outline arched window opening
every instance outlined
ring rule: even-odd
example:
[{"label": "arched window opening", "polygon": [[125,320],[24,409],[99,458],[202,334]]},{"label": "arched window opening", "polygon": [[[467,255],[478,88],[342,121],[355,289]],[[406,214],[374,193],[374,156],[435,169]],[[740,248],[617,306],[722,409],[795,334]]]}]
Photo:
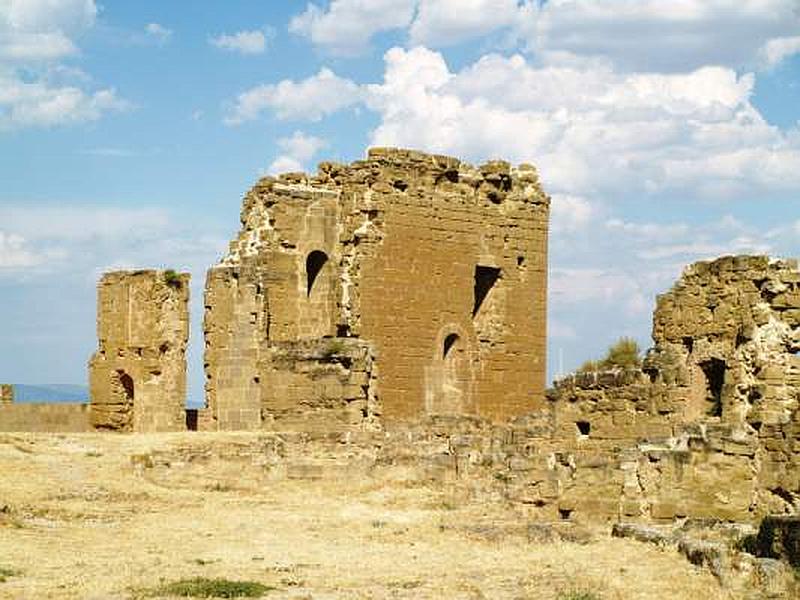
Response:
[{"label": "arched window opening", "polygon": [[443,345],[443,358],[446,359],[451,350],[458,340],[459,336],[454,333],[450,333],[445,339]]},{"label": "arched window opening", "polygon": [[328,260],[328,256],[323,251],[315,250],[309,254],[306,260],[307,290],[307,296],[310,296],[315,282],[322,269]]},{"label": "arched window opening", "polygon": [[134,383],[132,379],[128,374],[123,371],[117,371],[119,383],[122,389],[121,391],[124,393],[125,400],[129,401],[133,401],[134,397]]},{"label": "arched window opening", "polygon": [[473,318],[477,315],[486,298],[500,277],[501,270],[499,268],[477,265],[475,269],[474,298],[474,304],[472,314]]}]

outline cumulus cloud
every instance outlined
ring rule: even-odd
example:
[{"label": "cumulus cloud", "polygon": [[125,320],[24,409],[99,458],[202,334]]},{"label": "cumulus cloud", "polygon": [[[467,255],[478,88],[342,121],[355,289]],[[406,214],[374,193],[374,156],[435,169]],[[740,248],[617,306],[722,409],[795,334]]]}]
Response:
[{"label": "cumulus cloud", "polygon": [[93,25],[97,14],[97,8],[93,0],[0,0],[0,60],[17,62],[28,61],[54,60],[77,52],[70,36],[79,34]]},{"label": "cumulus cloud", "polygon": [[282,152],[270,165],[267,170],[270,175],[277,175],[282,173],[302,171],[306,169],[306,164],[322,149],[328,145],[327,141],[321,138],[298,131],[295,131],[291,137],[280,138],[276,143]]},{"label": "cumulus cloud", "polygon": [[337,54],[348,55],[356,54],[366,49],[372,36],[382,31],[406,27],[412,20],[417,0],[332,0],[327,11],[313,3],[309,3],[304,12],[292,18],[289,25],[289,31],[308,38],[315,44]]},{"label": "cumulus cloud", "polygon": [[[719,67],[705,67],[684,74],[620,73],[610,67],[590,69],[533,65],[522,56],[487,55],[458,72],[451,72],[441,54],[420,47],[407,50],[396,48],[387,51],[384,82],[367,86],[367,103],[382,119],[372,134],[372,142],[378,145],[412,146],[481,160],[500,155],[517,162],[530,161],[538,165],[551,192],[587,196],[601,192],[649,193],[689,189],[713,196],[735,196],[767,189],[800,189],[800,144],[797,139],[768,124],[751,103],[754,76]],[[711,175],[717,185],[704,189],[700,187]]]},{"label": "cumulus cloud", "polygon": [[238,52],[245,55],[260,54],[265,52],[269,36],[263,31],[257,29],[252,31],[242,31],[232,34],[222,34],[210,39],[210,43],[216,47],[225,50]]},{"label": "cumulus cloud", "polygon": [[800,52],[800,36],[793,36],[789,37],[781,37],[768,40],[760,50],[760,57],[765,68],[772,68],[776,66],[786,58]]},{"label": "cumulus cloud", "polygon": [[94,0],[0,0],[0,130],[27,127],[46,127],[95,120],[108,111],[122,110],[129,106],[111,89],[88,90],[81,86],[60,81],[65,72],[76,71],[57,62],[78,53],[74,39],[94,24],[98,10]]},{"label": "cumulus cloud", "polygon": [[339,77],[329,69],[323,68],[317,74],[298,82],[284,80],[276,84],[269,84],[257,86],[240,94],[226,118],[227,124],[237,124],[258,118],[262,112],[269,109],[273,110],[278,118],[286,120],[299,120],[318,121],[324,116],[353,105],[360,100],[361,94],[359,86],[350,80]]},{"label": "cumulus cloud", "polygon": [[795,33],[800,25],[800,17],[795,0],[682,0],[678,2],[665,2],[658,0],[554,0],[544,3],[528,3],[526,7],[527,17],[520,20],[520,33],[529,50],[551,61],[576,56],[604,57],[621,70],[670,72],[692,70],[704,65],[716,65],[732,67],[752,67],[758,49],[769,39]]},{"label": "cumulus cloud", "polygon": [[485,35],[500,29],[510,28],[526,13],[517,0],[420,0],[417,14],[410,26],[409,36],[412,43],[437,47],[453,44]]},{"label": "cumulus cloud", "polygon": [[768,60],[777,60],[795,51],[793,38],[800,27],[800,11],[795,0],[684,0],[666,3],[660,0],[552,0],[545,2],[530,0],[381,0],[374,2],[359,0],[333,0],[327,9],[311,3],[290,21],[289,31],[306,37],[317,46],[339,54],[357,54],[367,49],[371,38],[382,31],[405,30],[411,43],[440,47],[500,32],[540,60],[550,63],[574,63],[588,58],[606,60],[621,71],[675,72],[693,70],[705,65],[716,65],[734,68],[755,68],[758,49],[764,47]]},{"label": "cumulus cloud", "polygon": [[0,130],[34,126],[45,127],[80,122],[98,120],[105,112],[124,110],[130,105],[119,97],[113,89],[106,89],[95,92],[87,92],[77,87],[69,86],[52,85],[45,79],[29,83],[12,74],[4,74],[0,71]]},{"label": "cumulus cloud", "polygon": [[574,196],[566,194],[557,194],[552,197],[551,208],[551,226],[553,231],[559,233],[574,233],[582,230],[588,226],[597,211],[587,199],[579,196]]},{"label": "cumulus cloud", "polygon": [[22,236],[16,234],[8,233],[0,230],[0,270],[35,266],[45,261],[46,257],[38,254],[28,248],[26,241]]},{"label": "cumulus cloud", "polygon": [[171,39],[173,32],[172,30],[157,23],[148,23],[145,28],[145,33],[159,44],[163,44],[167,42]]}]

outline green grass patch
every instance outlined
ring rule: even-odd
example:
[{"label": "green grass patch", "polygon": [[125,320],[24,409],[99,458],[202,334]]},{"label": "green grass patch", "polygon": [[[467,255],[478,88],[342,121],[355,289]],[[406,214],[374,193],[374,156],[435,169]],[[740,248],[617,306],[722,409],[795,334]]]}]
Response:
[{"label": "green grass patch", "polygon": [[164,272],[164,281],[167,285],[176,289],[180,289],[182,286],[182,281],[180,276],[174,269],[169,269]]},{"label": "green grass patch", "polygon": [[563,592],[558,596],[558,600],[601,600],[600,596],[590,591],[584,590],[572,590],[567,592]]},{"label": "green grass patch", "polygon": [[194,578],[181,580],[163,585],[151,591],[148,596],[175,596],[189,598],[258,598],[270,591],[278,589],[261,583],[252,581],[234,581],[223,579],[211,579],[199,577]]},{"label": "green grass patch", "polygon": [[0,583],[6,582],[8,578],[16,576],[20,574],[20,572],[16,570],[6,567],[0,566]]}]

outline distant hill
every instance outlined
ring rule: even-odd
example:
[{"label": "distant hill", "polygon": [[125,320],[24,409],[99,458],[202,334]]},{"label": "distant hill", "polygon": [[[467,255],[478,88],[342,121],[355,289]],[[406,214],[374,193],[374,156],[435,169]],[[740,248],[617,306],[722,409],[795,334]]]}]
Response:
[{"label": "distant hill", "polygon": [[89,393],[87,386],[68,384],[14,384],[14,401],[22,403],[42,402],[43,403],[65,403],[88,402]]}]

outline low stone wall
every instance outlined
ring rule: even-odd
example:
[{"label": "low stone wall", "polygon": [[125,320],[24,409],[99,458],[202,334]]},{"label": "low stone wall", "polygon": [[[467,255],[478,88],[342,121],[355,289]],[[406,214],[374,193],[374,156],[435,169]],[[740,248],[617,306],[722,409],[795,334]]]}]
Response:
[{"label": "low stone wall", "polygon": [[73,432],[87,432],[92,430],[89,421],[89,405],[76,403],[62,404],[55,404],[20,403],[16,404],[0,404],[0,431],[7,432],[52,432],[56,433]]},{"label": "low stone wall", "polygon": [[380,429],[380,407],[377,395],[377,373],[372,345],[357,338],[324,338],[316,340],[275,344],[268,349],[266,361],[258,369],[267,376],[261,387],[263,429],[288,429],[296,431],[316,431],[334,433],[365,428]]},{"label": "low stone wall", "polygon": [[13,403],[14,399],[14,387],[10,384],[0,384],[0,405],[9,404]]}]

